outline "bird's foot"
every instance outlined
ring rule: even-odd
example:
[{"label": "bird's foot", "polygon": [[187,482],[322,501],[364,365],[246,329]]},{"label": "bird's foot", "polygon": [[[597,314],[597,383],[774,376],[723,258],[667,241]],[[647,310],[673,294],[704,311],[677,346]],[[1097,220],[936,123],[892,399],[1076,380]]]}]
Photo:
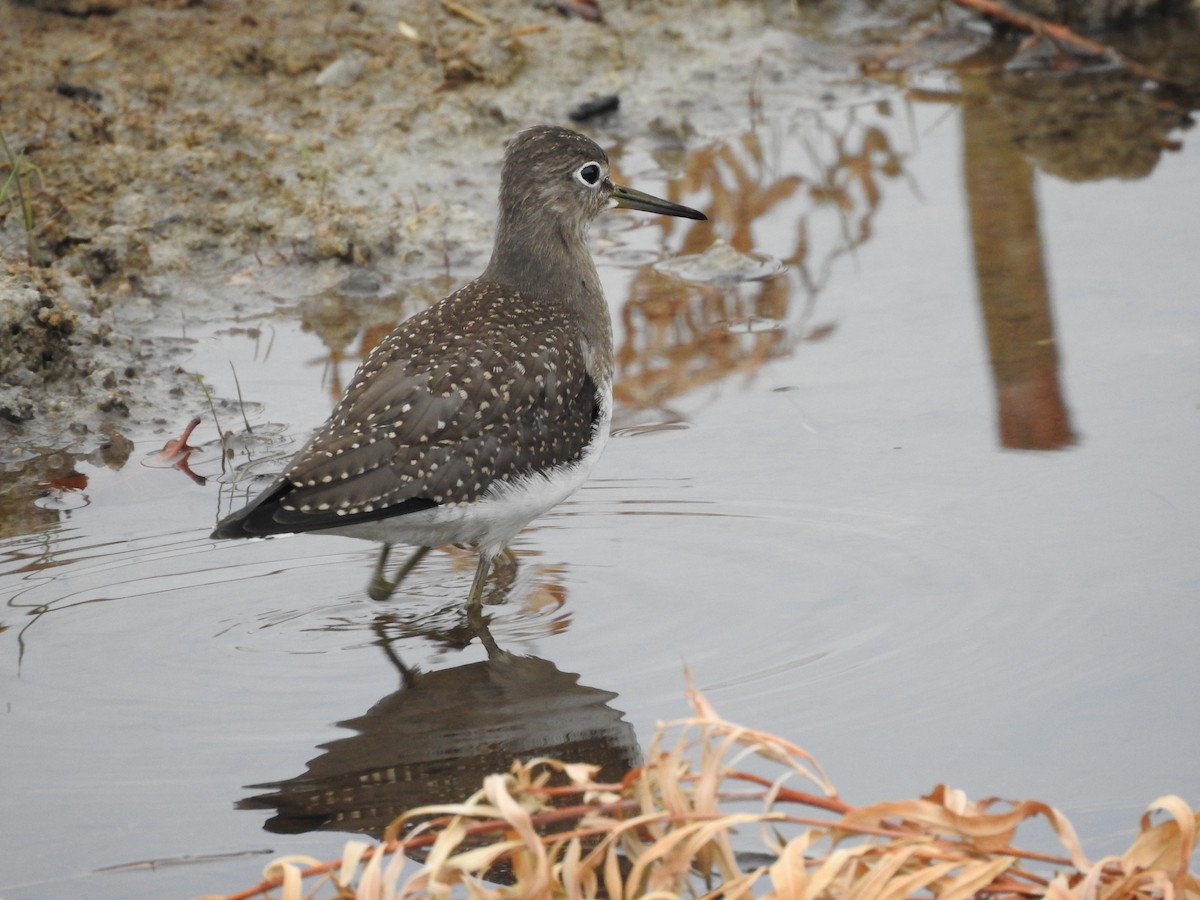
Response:
[{"label": "bird's foot", "polygon": [[372,600],[379,601],[387,600],[403,580],[429,551],[431,547],[417,547],[400,568],[393,579],[389,580],[384,573],[388,556],[390,552],[390,545],[384,544],[367,592]]}]

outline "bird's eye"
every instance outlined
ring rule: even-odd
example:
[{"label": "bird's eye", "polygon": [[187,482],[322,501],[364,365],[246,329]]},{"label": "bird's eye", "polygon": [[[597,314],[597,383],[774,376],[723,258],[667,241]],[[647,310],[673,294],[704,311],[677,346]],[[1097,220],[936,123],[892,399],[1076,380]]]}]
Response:
[{"label": "bird's eye", "polygon": [[600,182],[602,174],[602,169],[599,163],[593,162],[588,162],[575,171],[575,178],[582,184],[589,187],[594,187]]}]

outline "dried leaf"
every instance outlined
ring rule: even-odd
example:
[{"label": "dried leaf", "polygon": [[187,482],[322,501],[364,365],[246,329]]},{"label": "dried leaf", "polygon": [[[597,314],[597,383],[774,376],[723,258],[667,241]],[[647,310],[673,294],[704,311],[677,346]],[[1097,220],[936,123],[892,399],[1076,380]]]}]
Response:
[{"label": "dried leaf", "polygon": [[948,885],[938,892],[938,900],[965,900],[989,885],[1015,861],[1015,857],[999,857],[991,860],[982,860],[964,865],[958,876]]}]

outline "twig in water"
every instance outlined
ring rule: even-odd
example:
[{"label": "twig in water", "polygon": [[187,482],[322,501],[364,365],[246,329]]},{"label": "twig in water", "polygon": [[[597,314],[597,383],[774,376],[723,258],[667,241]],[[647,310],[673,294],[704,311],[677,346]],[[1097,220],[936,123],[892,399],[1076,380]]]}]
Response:
[{"label": "twig in water", "polygon": [[245,412],[245,407],[239,380],[232,362],[230,362],[231,369],[235,383],[235,389],[237,394],[239,405],[245,427],[247,433],[254,434]]},{"label": "twig in water", "polygon": [[1187,85],[1169,75],[1141,64],[1126,57],[1113,47],[1085,38],[1064,25],[1048,21],[1032,14],[1016,10],[997,0],[954,0],[959,6],[978,13],[998,19],[1023,30],[1033,33],[1086,54],[1107,58],[1137,76],[1189,91],[1197,91],[1197,85]]}]

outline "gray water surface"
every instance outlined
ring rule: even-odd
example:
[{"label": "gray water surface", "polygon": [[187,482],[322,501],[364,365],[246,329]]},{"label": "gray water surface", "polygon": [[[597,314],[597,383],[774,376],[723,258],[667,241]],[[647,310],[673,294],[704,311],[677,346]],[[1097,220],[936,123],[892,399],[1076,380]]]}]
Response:
[{"label": "gray water surface", "polygon": [[[44,525],[0,540],[3,797],[0,897],[19,900],[65,895],[167,897],[237,889],[257,881],[265,856],[99,873],[134,861],[267,851],[339,856],[342,834],[264,832],[275,811],[245,803],[358,745],[344,742],[374,729],[383,745],[427,741],[431,759],[455,729],[524,753],[571,742],[630,761],[660,721],[685,715],[685,666],[722,715],[804,745],[852,804],[913,797],[943,781],[972,795],[1043,799],[1068,813],[1093,857],[1126,847],[1145,805],[1166,792],[1200,804],[1200,653],[1200,314],[1195,257],[1200,152],[1190,134],[1136,177],[1069,181],[1027,155],[987,150],[998,124],[986,109],[900,97],[837,111],[798,109],[773,94],[752,130],[698,139],[684,160],[655,160],[650,144],[628,143],[620,161],[626,181],[708,210],[710,226],[614,214],[596,228],[597,256],[618,331],[618,432],[586,487],[515,541],[522,566],[488,606],[497,645],[531,663],[490,662],[478,640],[463,646],[461,608],[474,566],[469,553],[435,551],[386,605],[365,596],[376,548],[347,539],[307,536],[248,543],[209,541],[214,519],[243,500],[248,483],[223,474],[212,422],[197,429],[191,466],[205,486],[152,458],[165,437],[147,437],[119,471],[79,461],[87,487],[43,496]],[[263,474],[274,472],[324,416],[362,351],[362,327],[350,327],[332,352],[300,298],[229,321],[194,321],[180,338],[181,360],[225,399],[237,396],[229,363],[236,369]],[[708,251],[717,237],[756,257],[737,275],[658,265]],[[343,302],[411,312],[404,286]],[[403,696],[403,670],[425,671],[424,693]],[[1006,173],[998,189],[966,175],[991,165]],[[486,704],[499,704],[500,722],[473,718]],[[221,427],[241,432],[240,416],[227,406]],[[434,716],[462,696],[483,698]]]}]

